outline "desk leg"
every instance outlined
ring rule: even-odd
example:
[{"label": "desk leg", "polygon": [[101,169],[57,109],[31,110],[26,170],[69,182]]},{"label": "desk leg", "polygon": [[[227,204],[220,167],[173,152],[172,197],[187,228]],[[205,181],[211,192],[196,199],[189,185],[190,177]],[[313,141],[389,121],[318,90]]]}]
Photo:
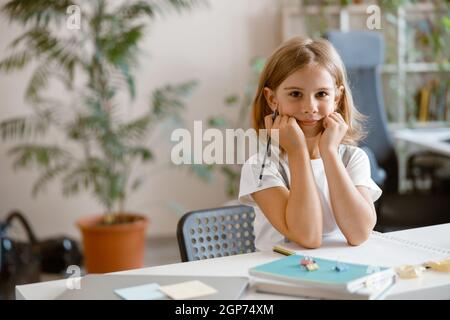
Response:
[{"label": "desk leg", "polygon": [[412,189],[412,183],[406,177],[407,161],[408,157],[411,153],[410,151],[410,147],[408,143],[402,140],[396,140],[396,150],[398,161],[399,175],[398,180],[399,178],[399,184],[398,188],[399,193],[404,193]]}]

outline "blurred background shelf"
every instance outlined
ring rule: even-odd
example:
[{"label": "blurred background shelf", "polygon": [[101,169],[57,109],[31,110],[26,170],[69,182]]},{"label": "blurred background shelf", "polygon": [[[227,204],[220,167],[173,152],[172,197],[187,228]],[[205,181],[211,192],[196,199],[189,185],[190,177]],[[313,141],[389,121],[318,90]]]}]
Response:
[{"label": "blurred background shelf", "polygon": [[[449,39],[450,21],[448,15],[449,5],[444,1],[419,1],[412,3],[408,1],[398,2],[369,0],[363,1],[326,1],[284,0],[282,11],[282,31],[284,40],[294,36],[323,37],[328,30],[351,31],[369,31],[381,33],[385,43],[385,60],[381,70],[383,97],[389,130],[395,138],[397,130],[410,129],[415,130],[426,129],[450,128],[450,95],[449,91],[450,81],[450,45]],[[393,139],[399,158],[399,188],[401,192],[408,191],[411,185],[406,176],[406,161],[411,153],[418,151],[414,146],[410,146]],[[380,28],[371,28],[368,24],[368,17],[376,12],[380,13]]]},{"label": "blurred background shelf", "polygon": [[[445,118],[439,119],[430,118],[424,123],[417,124],[420,105],[414,100],[418,92],[432,81],[438,81],[447,92],[450,83],[449,42],[442,37],[445,33],[441,29],[446,22],[447,13],[444,1],[432,3],[426,2],[411,3],[396,7],[392,4],[386,4],[380,7],[381,21],[381,28],[372,31],[382,33],[386,43],[385,62],[381,70],[384,87],[384,96],[387,116],[392,128],[415,127],[437,127],[450,125],[450,117],[448,110]],[[337,29],[341,31],[360,30],[369,30],[366,22],[369,15],[374,12],[373,5],[378,5],[377,1],[329,1],[325,4],[317,4],[318,2],[299,0],[285,0],[282,12],[283,29],[283,38],[287,39],[296,35],[300,35],[313,37],[322,36],[327,29]],[[449,109],[447,95],[445,109]],[[341,5],[342,2],[351,3],[347,5]],[[435,46],[440,46],[438,51]]]},{"label": "blurred background shelf", "polygon": [[[441,65],[436,63],[408,63],[404,64],[404,71],[407,72],[449,72],[450,70],[450,64],[445,64]],[[397,65],[393,64],[385,64],[380,72],[385,73],[397,73],[398,69]]]}]

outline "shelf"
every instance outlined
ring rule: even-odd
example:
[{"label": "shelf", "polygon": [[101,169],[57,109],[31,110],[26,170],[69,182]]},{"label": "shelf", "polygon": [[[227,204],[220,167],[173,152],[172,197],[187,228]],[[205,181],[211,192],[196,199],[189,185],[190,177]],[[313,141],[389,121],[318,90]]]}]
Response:
[{"label": "shelf", "polygon": [[[341,10],[346,10],[350,14],[367,14],[366,10],[368,6],[372,5],[376,5],[376,3],[371,4],[351,4],[346,6],[336,5],[330,5],[326,6],[320,5],[309,5],[303,6],[292,4],[288,5],[283,8],[283,13],[287,15],[296,15],[307,14],[316,15],[321,13],[328,14],[339,15],[341,12]],[[433,3],[418,3],[416,4],[411,4],[404,7],[405,12],[413,14],[416,13],[420,13],[433,12],[437,10]]]},{"label": "shelf", "polygon": [[392,122],[388,123],[389,132],[390,131],[394,131],[399,129],[410,128],[443,128],[447,127],[448,129],[450,126],[450,121],[429,121],[427,122],[403,123],[396,122]]},{"label": "shelf", "polygon": [[[449,72],[450,70],[450,64],[446,64],[441,66],[440,67],[438,63],[406,63],[402,66],[404,66],[404,71],[409,73],[420,72]],[[396,64],[384,64],[381,71],[384,73],[397,73],[398,69]]]},{"label": "shelf", "polygon": [[[338,5],[332,5],[325,7],[322,11],[323,13],[328,14],[336,14],[336,15],[340,14],[341,10],[345,10],[345,9],[351,14],[366,14],[366,10],[369,5],[365,4],[353,4],[355,5],[350,5],[346,7],[342,7]],[[304,12],[308,14],[317,14],[321,13],[321,10],[319,6],[315,5],[310,5],[305,7],[305,11]]]}]

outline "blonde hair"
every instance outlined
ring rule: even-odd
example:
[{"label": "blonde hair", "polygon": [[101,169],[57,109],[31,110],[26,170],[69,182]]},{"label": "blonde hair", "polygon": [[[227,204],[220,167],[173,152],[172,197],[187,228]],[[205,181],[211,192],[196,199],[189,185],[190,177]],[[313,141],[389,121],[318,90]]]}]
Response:
[{"label": "blonde hair", "polygon": [[355,107],[350,89],[347,80],[345,67],[339,55],[330,42],[324,39],[313,40],[308,38],[294,37],[284,43],[279,47],[275,51],[268,59],[260,76],[258,88],[253,103],[253,128],[258,131],[260,129],[265,129],[264,117],[272,113],[264,95],[264,88],[267,87],[275,91],[278,87],[286,78],[299,69],[311,63],[316,63],[327,70],[333,78],[338,89],[342,85],[344,89],[336,110],[341,114],[348,126],[348,130],[342,142],[343,144],[357,145],[358,141],[364,138],[366,134],[363,130],[362,123],[365,118]]}]

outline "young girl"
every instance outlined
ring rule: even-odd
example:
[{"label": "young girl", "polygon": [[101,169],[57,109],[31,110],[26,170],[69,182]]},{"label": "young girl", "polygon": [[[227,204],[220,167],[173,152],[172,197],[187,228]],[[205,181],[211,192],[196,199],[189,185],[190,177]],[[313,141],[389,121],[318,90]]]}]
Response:
[{"label": "young girl", "polygon": [[[274,137],[273,130],[278,129],[279,152],[271,152],[271,156],[267,157],[262,180],[259,179],[265,148],[248,159],[242,168],[239,198],[240,202],[254,207],[255,213],[254,229],[255,235],[255,245],[258,250],[271,250],[273,246],[289,240],[305,248],[316,248],[320,246],[323,237],[341,231],[350,245],[359,245],[367,239],[376,222],[376,213],[373,203],[381,196],[381,191],[371,178],[369,156],[355,144],[364,136],[358,121],[363,117],[355,108],[350,89],[347,83],[344,65],[334,47],[326,40],[314,40],[297,37],[284,43],[270,56],[260,77],[259,85],[253,105],[253,125],[256,130],[265,129]],[[350,155],[346,164],[342,159],[343,154]]]}]

